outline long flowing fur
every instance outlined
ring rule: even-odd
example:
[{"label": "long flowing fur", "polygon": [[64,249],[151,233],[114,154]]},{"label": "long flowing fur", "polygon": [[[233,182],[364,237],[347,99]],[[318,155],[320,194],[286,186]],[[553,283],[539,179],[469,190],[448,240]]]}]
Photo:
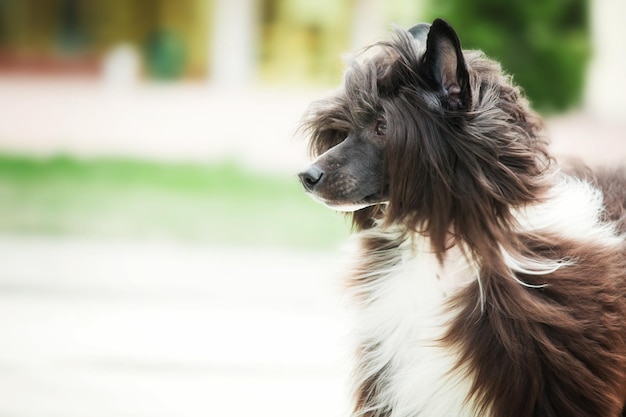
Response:
[{"label": "long flowing fur", "polygon": [[363,320],[357,326],[357,365],[355,369],[355,416],[382,417],[446,416],[543,417],[620,416],[626,397],[626,220],[626,170],[593,171],[578,164],[562,169],[549,154],[547,141],[542,135],[542,122],[498,64],[476,51],[462,52],[469,79],[466,108],[443,104],[422,70],[426,45],[416,41],[408,32],[396,29],[391,40],[378,43],[353,60],[346,71],[342,88],[331,98],[314,104],[303,124],[310,136],[310,152],[316,158],[341,143],[351,131],[364,128],[382,115],[388,124],[381,174],[386,200],[351,213],[360,244],[360,255],[348,282]]}]

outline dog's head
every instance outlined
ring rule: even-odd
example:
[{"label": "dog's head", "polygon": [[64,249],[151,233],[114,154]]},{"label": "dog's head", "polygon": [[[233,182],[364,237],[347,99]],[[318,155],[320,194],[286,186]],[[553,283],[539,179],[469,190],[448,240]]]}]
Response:
[{"label": "dog's head", "polygon": [[430,233],[442,248],[446,234],[452,229],[461,233],[467,228],[482,229],[489,226],[479,216],[493,218],[494,225],[506,219],[510,207],[524,203],[536,197],[540,186],[537,179],[546,160],[543,140],[537,140],[540,122],[508,78],[501,74],[500,67],[477,52],[463,52],[457,33],[444,20],[436,19],[432,25],[418,24],[408,31],[396,30],[392,39],[369,47],[352,62],[345,73],[343,85],[333,97],[313,105],[303,125],[310,135],[310,150],[316,161],[299,174],[303,187],[317,200],[334,209],[352,212],[357,229],[369,227],[379,218],[391,223],[401,221],[411,228]]},{"label": "dog's head", "polygon": [[[395,43],[381,44],[382,48],[363,62],[354,62],[345,75],[344,87],[334,99],[321,105],[326,106],[315,110],[314,121],[309,122],[314,134],[312,145],[313,154],[321,156],[299,176],[304,187],[313,197],[334,209],[352,211],[375,204],[386,202],[389,197],[389,179],[384,174],[385,149],[388,142],[402,135],[411,134],[418,140],[419,132],[399,132],[411,127],[411,119],[417,119],[416,112],[429,105],[433,111],[470,109],[471,103],[471,93],[468,73],[457,36],[447,24],[438,19],[433,25],[421,24],[414,27],[404,36],[399,36]],[[411,89],[412,102],[407,102],[401,90]]]}]

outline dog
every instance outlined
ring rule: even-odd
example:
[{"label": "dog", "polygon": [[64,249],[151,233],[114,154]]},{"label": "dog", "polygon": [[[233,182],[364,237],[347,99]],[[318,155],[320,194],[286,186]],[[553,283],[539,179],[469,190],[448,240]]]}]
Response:
[{"label": "dog", "polygon": [[354,226],[358,254],[346,282],[356,309],[353,416],[382,417],[553,417],[626,416],[623,410],[626,395],[626,173],[624,168],[593,170],[579,164],[560,164],[551,154],[539,117],[499,65],[478,51],[463,50],[455,30],[439,18],[431,24],[418,24],[409,30],[395,29],[389,38],[362,50],[347,66],[341,87],[331,97],[312,104],[302,121],[314,162],[298,175],[304,188],[314,199],[335,210],[348,212]]}]

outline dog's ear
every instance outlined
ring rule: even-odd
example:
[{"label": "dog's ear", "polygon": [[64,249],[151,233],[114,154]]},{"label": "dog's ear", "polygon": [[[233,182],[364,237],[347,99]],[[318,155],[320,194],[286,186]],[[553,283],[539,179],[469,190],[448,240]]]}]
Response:
[{"label": "dog's ear", "polygon": [[[436,19],[430,27],[427,35],[426,50],[423,57],[422,70],[425,79],[436,92],[440,95],[443,106],[448,109],[456,111],[469,110],[471,106],[471,91],[469,83],[469,75],[458,36],[451,26],[442,19]],[[423,35],[423,28],[416,32]]]},{"label": "dog's ear", "polygon": [[426,44],[427,38],[431,25],[426,23],[420,23],[407,30],[417,42],[424,45]]}]

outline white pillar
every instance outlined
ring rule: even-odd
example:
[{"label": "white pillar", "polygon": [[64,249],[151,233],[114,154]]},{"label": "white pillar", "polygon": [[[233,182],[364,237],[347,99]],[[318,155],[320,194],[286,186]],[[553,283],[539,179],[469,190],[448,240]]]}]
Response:
[{"label": "white pillar", "polygon": [[626,92],[626,19],[626,0],[590,0],[592,48],[593,55],[587,78],[585,105],[588,111],[597,117],[619,121],[626,119],[626,108],[623,103]]},{"label": "white pillar", "polygon": [[420,17],[423,13],[424,6],[422,2],[418,0],[410,1],[389,1],[385,2],[378,0],[356,0],[354,3],[354,11],[352,37],[352,50],[355,51],[368,45],[375,41],[386,38],[393,26],[398,26],[407,30],[414,25],[421,22]]},{"label": "white pillar", "polygon": [[374,0],[357,0],[354,4],[354,13],[351,37],[351,52],[357,51],[375,41],[382,39],[389,29],[387,25],[387,20],[385,2]]},{"label": "white pillar", "polygon": [[235,87],[244,86],[253,81],[257,63],[256,56],[259,35],[257,5],[257,0],[215,0],[213,14],[213,30],[210,41],[212,48],[211,58],[210,81],[217,86]]}]

